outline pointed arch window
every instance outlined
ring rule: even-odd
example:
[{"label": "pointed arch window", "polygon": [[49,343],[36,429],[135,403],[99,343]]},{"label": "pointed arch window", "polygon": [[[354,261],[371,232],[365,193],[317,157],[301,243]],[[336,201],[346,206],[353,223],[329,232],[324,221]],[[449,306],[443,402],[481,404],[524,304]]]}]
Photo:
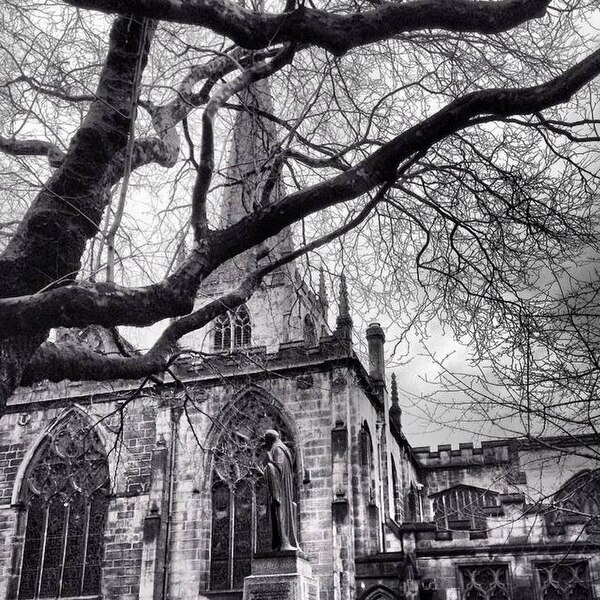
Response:
[{"label": "pointed arch window", "polygon": [[[295,457],[295,445],[288,427],[277,410],[272,405],[250,395],[235,407],[235,414],[229,419],[224,420],[225,426],[214,451],[211,494],[212,498],[211,552],[210,567],[210,589],[216,591],[242,589],[244,578],[250,574],[251,559],[254,552],[262,552],[271,550],[271,534],[267,511],[267,494],[265,482],[258,468],[263,466],[264,452],[262,445],[262,436],[267,429],[276,429],[280,434],[282,440],[290,449]],[[297,495],[297,475],[294,488]]]},{"label": "pointed arch window", "polygon": [[249,346],[252,340],[252,326],[249,312],[246,305],[242,305],[237,308],[235,312],[229,312],[221,314],[215,319],[213,343],[215,351],[220,352],[228,351]]},{"label": "pointed arch window", "polygon": [[239,348],[249,346],[251,343],[251,335],[252,331],[251,326],[250,315],[246,305],[240,305],[232,316],[233,338],[233,348]]},{"label": "pointed arch window", "polygon": [[230,349],[231,343],[231,324],[228,312],[224,313],[215,318],[214,333],[214,347],[215,351],[222,351]]},{"label": "pointed arch window", "polygon": [[600,533],[600,469],[597,470],[585,470],[572,477],[565,485],[556,492],[553,499],[553,509],[546,513],[545,519],[550,533],[560,533],[566,524],[582,524],[588,533]]},{"label": "pointed arch window", "polygon": [[107,458],[99,437],[82,414],[72,413],[42,441],[37,449],[25,474],[21,495],[26,511],[25,537],[20,568],[18,598],[24,600],[40,598],[65,598],[100,594],[101,570],[104,548],[104,531],[108,507],[109,489],[109,472]]}]

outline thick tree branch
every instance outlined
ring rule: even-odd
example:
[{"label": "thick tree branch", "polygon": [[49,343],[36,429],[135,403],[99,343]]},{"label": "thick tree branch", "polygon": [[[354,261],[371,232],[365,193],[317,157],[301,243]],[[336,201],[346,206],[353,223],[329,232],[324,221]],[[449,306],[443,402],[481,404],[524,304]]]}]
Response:
[{"label": "thick tree branch", "polygon": [[[96,232],[106,204],[105,191],[101,184],[110,163],[114,156],[125,147],[130,120],[131,92],[140,41],[144,33],[137,18],[118,17],[111,30],[108,54],[100,78],[96,95],[81,126],[73,138],[62,163],[32,203],[7,247],[0,257],[0,297],[11,297],[26,294],[36,294],[48,286],[75,276],[78,271],[86,243]],[[3,407],[9,395],[20,382],[24,366],[31,355],[47,335],[47,330],[42,321],[30,336],[20,336],[14,331],[0,340],[0,411]],[[145,65],[150,45],[151,36],[147,36],[143,51],[143,65]]]},{"label": "thick tree branch", "polygon": [[229,240],[227,247],[227,259],[264,239],[265,231],[270,236],[275,235],[285,227],[312,213],[332,205],[355,198],[389,180],[401,163],[415,153],[423,152],[441,140],[467,127],[475,117],[486,116],[488,121],[513,115],[534,113],[568,100],[580,89],[600,73],[600,49],[592,54],[562,74],[546,83],[526,88],[508,89],[501,88],[484,90],[470,93],[454,101],[433,115],[402,133],[353,167],[327,181],[287,196],[274,204],[261,208],[220,233],[222,240],[216,243],[216,251],[223,249],[225,239]]},{"label": "thick tree branch", "polygon": [[517,114],[533,113],[567,100],[600,72],[600,51],[596,51],[566,72],[545,84],[519,89],[493,89],[474,92],[458,99],[428,118],[393,139],[355,166],[325,182],[289,195],[270,205],[259,209],[225,230],[214,232],[190,256],[178,271],[161,283],[143,288],[103,288],[99,286],[70,286],[36,295],[0,300],[0,335],[34,331],[39,327],[84,325],[95,323],[110,326],[121,324],[148,325],[160,319],[180,315],[191,310],[195,294],[201,282],[216,266],[273,235],[302,218],[323,208],[355,198],[395,177],[398,166],[415,154],[423,152],[442,139],[470,125],[472,119],[484,115],[490,120]]},{"label": "thick tree branch", "polygon": [[[0,296],[34,293],[66,277],[72,277],[77,273],[86,242],[97,230],[105,205],[99,187],[114,156],[125,147],[129,128],[131,101],[131,85],[134,77],[138,47],[142,29],[140,23],[128,18],[118,18],[111,31],[109,49],[96,94],[96,99],[91,105],[82,125],[73,138],[64,161],[31,205],[12,240],[0,258],[0,280],[3,285]],[[148,39],[143,51],[145,64],[150,43]]]},{"label": "thick tree branch", "polygon": [[203,26],[227,37],[243,47],[257,49],[283,42],[314,44],[340,55],[354,47],[382,40],[403,32],[425,29],[440,29],[491,34],[508,30],[531,19],[541,17],[545,12],[550,0],[502,0],[495,2],[472,0],[416,0],[404,3],[390,2],[370,11],[346,15],[301,7],[294,11],[277,14],[253,12],[232,0],[191,0],[187,2],[172,0],[131,0],[124,5],[120,0],[64,0],[69,4],[82,8],[93,9],[109,13],[127,12],[156,19]]},{"label": "thick tree branch", "polygon": [[0,151],[13,156],[47,156],[49,163],[52,167],[59,167],[62,163],[65,155],[63,151],[56,145],[44,140],[19,140],[12,138],[5,138],[0,135]]},{"label": "thick tree branch", "polygon": [[168,368],[171,362],[177,355],[177,341],[184,335],[206,325],[219,315],[227,311],[231,311],[247,301],[258,287],[266,275],[305,254],[345,234],[366,219],[383,197],[389,188],[386,184],[375,196],[356,216],[337,229],[269,264],[256,269],[246,277],[237,289],[170,324],[151,348],[145,355],[129,357],[102,355],[80,344],[44,342],[37,350],[28,364],[21,383],[25,385],[42,380],[60,381],[64,379],[76,380],[91,379],[95,380],[132,379],[160,373]]}]

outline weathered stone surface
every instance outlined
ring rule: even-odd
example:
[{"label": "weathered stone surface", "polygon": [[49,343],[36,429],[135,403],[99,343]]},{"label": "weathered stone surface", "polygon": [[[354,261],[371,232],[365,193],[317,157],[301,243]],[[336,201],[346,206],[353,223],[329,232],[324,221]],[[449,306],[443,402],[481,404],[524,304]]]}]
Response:
[{"label": "weathered stone surface", "polygon": [[252,562],[252,574],[244,579],[244,587],[243,600],[317,600],[319,587],[317,580],[313,577],[310,564],[301,552],[281,552],[265,554],[255,557]]}]

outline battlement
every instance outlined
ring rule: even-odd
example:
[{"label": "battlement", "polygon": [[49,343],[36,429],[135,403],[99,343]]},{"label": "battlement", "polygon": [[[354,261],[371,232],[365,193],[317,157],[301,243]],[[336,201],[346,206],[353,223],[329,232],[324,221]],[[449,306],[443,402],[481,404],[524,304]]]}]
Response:
[{"label": "battlement", "polygon": [[436,450],[428,446],[413,448],[414,455],[421,466],[429,468],[468,467],[466,466],[506,464],[513,460],[516,440],[483,441],[480,447],[475,447],[473,443],[460,443],[458,449],[453,449],[451,444],[438,445]]}]

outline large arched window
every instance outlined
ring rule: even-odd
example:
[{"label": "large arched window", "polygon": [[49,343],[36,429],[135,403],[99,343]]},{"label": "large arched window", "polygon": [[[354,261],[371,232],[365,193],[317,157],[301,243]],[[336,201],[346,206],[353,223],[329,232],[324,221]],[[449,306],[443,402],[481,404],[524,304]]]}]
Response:
[{"label": "large arched window", "polygon": [[18,599],[51,598],[65,598],[100,594],[104,539],[104,530],[108,506],[109,474],[107,459],[98,435],[82,414],[73,411],[39,445],[25,473],[21,496],[26,508],[25,538],[21,560]]},{"label": "large arched window", "polygon": [[270,551],[271,547],[271,535],[267,512],[265,483],[261,473],[264,456],[262,445],[262,436],[267,429],[276,429],[280,434],[282,440],[290,449],[295,457],[295,445],[288,427],[277,410],[270,404],[252,395],[248,395],[235,405],[233,415],[223,420],[224,428],[215,447],[212,476],[212,526],[210,576],[210,590],[242,590],[244,577],[250,574],[252,552]]},{"label": "large arched window", "polygon": [[600,470],[585,470],[572,477],[553,497],[553,510],[549,511],[546,516],[547,525],[553,526],[555,531],[570,523],[584,524],[587,531],[596,533],[600,532]]},{"label": "large arched window", "polygon": [[252,329],[249,311],[245,305],[241,305],[233,312],[229,312],[221,314],[215,319],[213,343],[215,351],[219,352],[228,351],[249,346],[252,340]]}]

